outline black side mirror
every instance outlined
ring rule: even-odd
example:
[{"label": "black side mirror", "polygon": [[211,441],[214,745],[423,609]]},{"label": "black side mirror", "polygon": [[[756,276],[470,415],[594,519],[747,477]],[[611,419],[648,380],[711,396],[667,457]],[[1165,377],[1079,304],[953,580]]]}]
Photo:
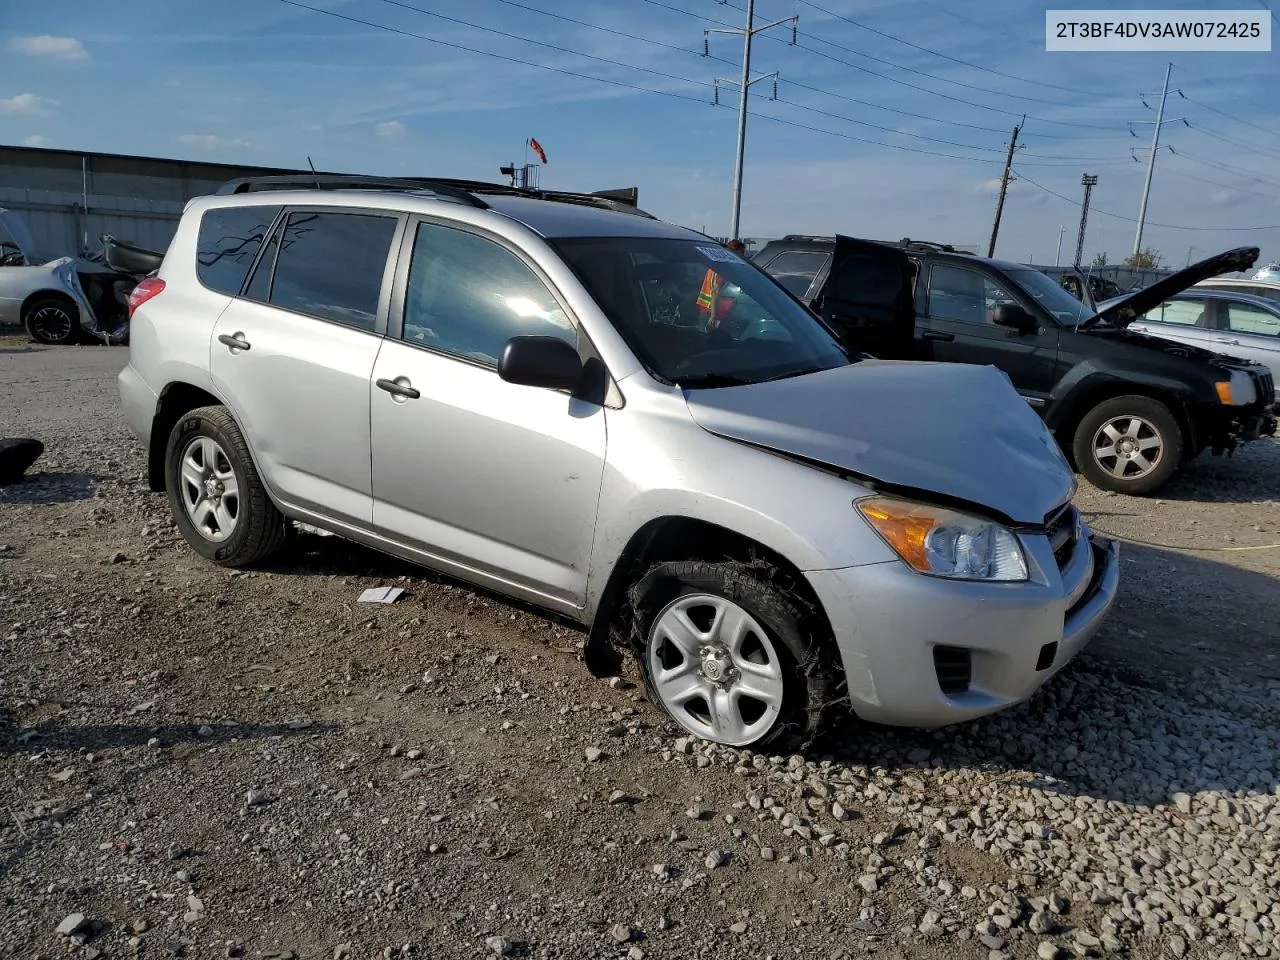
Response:
[{"label": "black side mirror", "polygon": [[1039,322],[1023,308],[1015,304],[1003,303],[996,306],[993,311],[993,322],[997,325],[1013,329],[1020,334],[1028,334],[1039,330]]},{"label": "black side mirror", "polygon": [[549,389],[576,391],[583,381],[583,364],[576,349],[562,338],[543,336],[518,336],[507,340],[496,370],[501,379],[510,383]]}]

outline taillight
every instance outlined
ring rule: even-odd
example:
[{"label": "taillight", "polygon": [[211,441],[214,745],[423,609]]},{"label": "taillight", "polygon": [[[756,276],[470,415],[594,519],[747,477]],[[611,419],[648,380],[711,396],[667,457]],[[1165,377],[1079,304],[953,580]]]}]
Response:
[{"label": "taillight", "polygon": [[142,280],[130,293],[128,301],[128,313],[131,320],[134,313],[140,306],[160,293],[165,289],[165,282],[157,277],[149,277]]}]

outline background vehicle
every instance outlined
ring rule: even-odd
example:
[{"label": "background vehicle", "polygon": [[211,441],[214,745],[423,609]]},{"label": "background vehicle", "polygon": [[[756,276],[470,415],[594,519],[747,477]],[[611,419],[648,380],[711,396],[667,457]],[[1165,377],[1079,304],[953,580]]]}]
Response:
[{"label": "background vehicle", "polygon": [[1036,269],[1059,282],[1067,292],[1087,305],[1096,308],[1097,302],[1119,296],[1123,293],[1122,289],[1112,280],[1080,268],[1028,264],[1032,269]]},{"label": "background vehicle", "polygon": [[19,324],[38,342],[49,344],[70,344],[88,336],[109,344],[126,342],[128,335],[128,296],[139,281],[158,268],[163,255],[136,247],[105,234],[101,236],[102,249],[92,256],[47,258],[37,252],[24,223],[9,210],[0,210],[0,323]]},{"label": "background vehicle", "polygon": [[825,326],[752,265],[704,236],[594,198],[453,181],[405,186],[370,179],[362,189],[249,191],[191,201],[159,273],[135,290],[129,363],[118,378],[127,419],[147,446],[151,485],[166,490],[177,527],[196,552],[227,567],[257,563],[281,546],[292,518],[588,623],[587,661],[600,673],[613,639],[638,657],[652,699],[691,734],[732,745],[805,741],[833,700],[848,698],[860,716],[889,723],[937,726],[996,711],[1026,698],[1090,640],[1115,598],[1119,567],[1115,546],[1092,536],[1071,502],[1075,479],[1048,431],[997,370],[969,365],[882,363],[849,355]]},{"label": "background vehicle", "polygon": [[1125,329],[1134,317],[1201,279],[1252,265],[1258,248],[1235,249],[1163,278],[1097,314],[1045,274],[1030,267],[963,254],[941,245],[906,240],[895,244],[839,237],[789,237],[768,244],[754,261],[844,334],[878,357],[992,364],[1007,373],[1024,400],[1040,413],[1078,469],[1097,487],[1139,495],[1160,488],[1184,462],[1208,448],[1216,454],[1276,430],[1274,381],[1268,368]]},{"label": "background vehicle", "polygon": [[1230,293],[1260,297],[1280,303],[1280,275],[1276,279],[1266,280],[1239,278],[1215,278],[1199,282],[1191,288],[1192,292],[1203,289],[1210,290],[1218,290]]},{"label": "background vehicle", "polygon": [[1224,290],[1216,290],[1197,285],[1182,293],[1174,296],[1144,314],[1129,325],[1130,330],[1201,347],[1229,356],[1244,358],[1270,367],[1273,378],[1280,374],[1280,301]]}]

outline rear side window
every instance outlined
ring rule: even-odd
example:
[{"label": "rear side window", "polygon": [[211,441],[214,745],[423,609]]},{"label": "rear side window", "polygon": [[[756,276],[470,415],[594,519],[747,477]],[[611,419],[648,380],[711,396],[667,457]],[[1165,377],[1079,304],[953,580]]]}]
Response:
[{"label": "rear side window", "polygon": [[1280,337],[1280,318],[1258,307],[1238,302],[1230,302],[1227,307],[1228,325],[1231,332],[1276,337]]},{"label": "rear side window", "polygon": [[278,205],[266,206],[254,206],[217,208],[206,211],[201,219],[197,243],[197,271],[200,282],[209,289],[230,296],[239,295],[247,274],[270,226],[281,209]]},{"label": "rear side window", "polygon": [[284,229],[270,290],[269,302],[281,307],[369,331],[374,330],[384,271],[398,220],[393,216],[302,211],[292,212]]}]

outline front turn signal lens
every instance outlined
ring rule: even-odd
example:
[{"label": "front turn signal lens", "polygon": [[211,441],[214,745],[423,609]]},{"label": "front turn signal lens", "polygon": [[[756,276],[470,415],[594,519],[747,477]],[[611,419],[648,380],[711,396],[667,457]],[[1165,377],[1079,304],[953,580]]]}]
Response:
[{"label": "front turn signal lens", "polygon": [[888,497],[870,497],[854,503],[860,513],[893,550],[913,569],[923,574],[956,579],[996,582],[1019,582],[1028,580],[1028,569],[1021,545],[1016,535],[1004,526],[975,516],[936,506]]}]

